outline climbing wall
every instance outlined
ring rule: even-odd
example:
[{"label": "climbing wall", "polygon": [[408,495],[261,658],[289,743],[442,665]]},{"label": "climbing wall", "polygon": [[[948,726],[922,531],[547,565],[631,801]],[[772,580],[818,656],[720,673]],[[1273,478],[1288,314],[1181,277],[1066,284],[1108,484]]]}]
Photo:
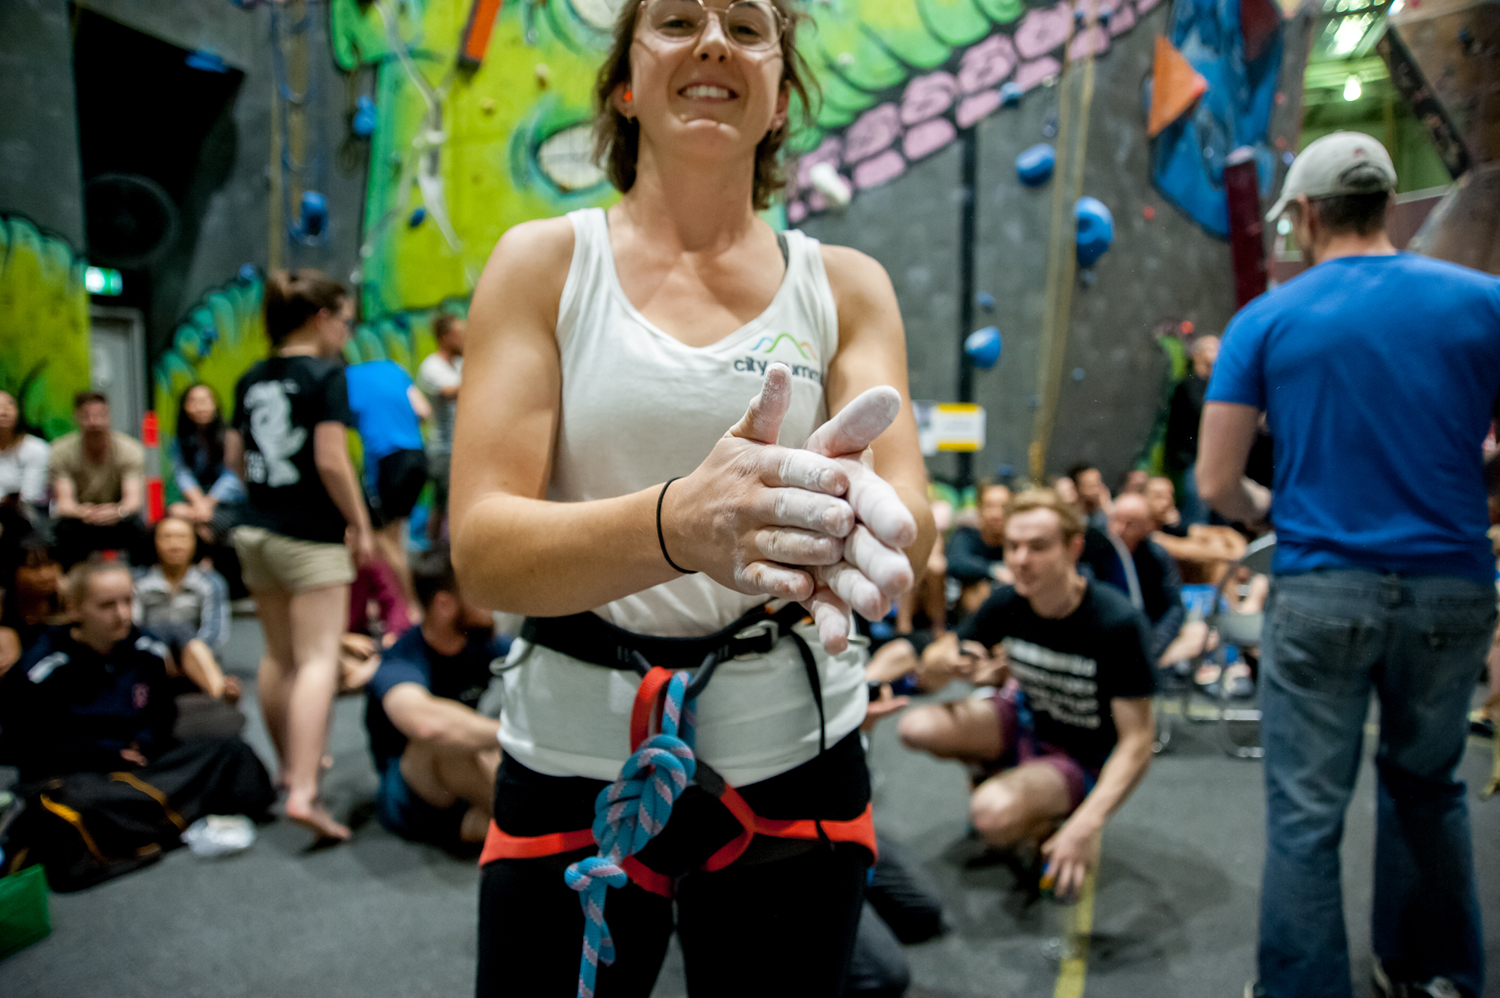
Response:
[{"label": "climbing wall", "polygon": [[[1138,23],[1095,57],[1095,90],[1089,124],[1083,192],[1104,201],[1114,216],[1115,242],[1107,254],[1077,277],[1061,391],[1048,468],[1058,472],[1076,460],[1097,461],[1111,483],[1140,452],[1150,433],[1171,365],[1156,339],[1158,326],[1189,321],[1198,331],[1221,332],[1235,308],[1229,246],[1171,203],[1153,186],[1145,84],[1152,69],[1155,36],[1169,32],[1168,4],[1140,13]],[[1052,138],[1058,89],[1043,83],[978,125],[976,290],[994,295],[994,310],[975,309],[975,326],[997,324],[1005,344],[998,365],[975,374],[975,400],[987,408],[986,447],[973,463],[976,477],[1005,468],[1025,474],[1038,396],[1039,342],[1043,319],[1051,186],[1029,187],[1019,182],[1014,163],[1023,149]],[[802,227],[822,240],[856,246],[878,258],[892,275],[906,324],[915,398],[952,400],[959,362],[958,246],[961,206],[959,149],[950,146],[884,184],[860,191],[845,212],[824,211],[805,220]],[[953,455],[937,455],[929,464],[941,476],[957,474]]]}]

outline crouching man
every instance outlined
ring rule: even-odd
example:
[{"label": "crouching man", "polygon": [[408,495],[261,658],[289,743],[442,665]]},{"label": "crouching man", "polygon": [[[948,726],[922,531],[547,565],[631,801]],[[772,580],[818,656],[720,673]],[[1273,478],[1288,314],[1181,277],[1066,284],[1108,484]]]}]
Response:
[{"label": "crouching man", "polygon": [[0,724],[4,756],[18,764],[34,834],[30,840],[57,890],[87,886],[180,844],[180,833],[198,817],[209,814],[244,814],[259,822],[267,819],[275,796],[268,774],[250,747],[236,736],[177,739],[173,734],[177,713],[168,677],[173,664],[166,645],[135,627],[132,621],[132,578],[124,563],[92,561],[78,564],[67,576],[66,603],[74,623],[47,629],[0,684]]},{"label": "crouching man", "polygon": [[1015,584],[999,588],[973,616],[925,651],[918,673],[918,686],[929,693],[960,677],[980,687],[970,698],[912,709],[900,720],[899,732],[907,747],[971,764],[981,775],[971,799],[971,823],[992,847],[1010,848],[1038,842],[1058,895],[1074,896],[1098,860],[1103,827],[1144,776],[1152,755],[1154,673],[1146,653],[1147,624],[1122,593],[1078,574],[1084,526],[1077,511],[1051,490],[1037,488],[1014,497],[1007,509],[1004,554]]},{"label": "crouching man", "polygon": [[483,841],[490,820],[495,776],[500,760],[499,721],[482,715],[475,709],[491,678],[491,661],[506,654],[509,641],[494,635],[492,615],[462,599],[447,551],[431,551],[412,559],[414,589],[423,609],[423,624],[406,632],[384,655],[367,688],[366,726],[380,782],[377,797],[377,814],[382,825],[400,837],[452,849]]}]

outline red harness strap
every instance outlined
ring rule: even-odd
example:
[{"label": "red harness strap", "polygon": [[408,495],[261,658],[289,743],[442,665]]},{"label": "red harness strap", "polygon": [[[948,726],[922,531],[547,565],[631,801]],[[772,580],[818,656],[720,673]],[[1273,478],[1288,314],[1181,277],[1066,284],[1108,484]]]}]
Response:
[{"label": "red harness strap", "polygon": [[[868,803],[862,814],[851,820],[839,821],[806,819],[792,820],[770,819],[758,816],[734,788],[726,785],[720,801],[741,824],[742,832],[710,856],[701,869],[710,873],[727,867],[744,853],[755,835],[815,841],[823,839],[863,846],[875,860],[878,854],[873,821],[873,806]],[[596,845],[591,828],[530,837],[514,836],[502,831],[492,819],[479,861],[481,866],[498,859],[528,859],[560,854]],[[647,739],[653,718],[661,708],[661,695],[672,676],[671,669],[653,667],[642,680],[632,708],[630,731],[632,753]],[[652,870],[631,856],[620,864],[632,881],[647,890],[665,897],[672,897],[672,878]]]}]

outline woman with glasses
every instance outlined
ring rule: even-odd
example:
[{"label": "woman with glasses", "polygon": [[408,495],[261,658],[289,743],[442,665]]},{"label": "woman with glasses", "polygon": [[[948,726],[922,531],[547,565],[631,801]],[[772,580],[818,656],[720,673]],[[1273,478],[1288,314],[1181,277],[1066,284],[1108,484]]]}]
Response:
[{"label": "woman with glasses", "polygon": [[[494,817],[482,862],[478,994],[649,996],[676,921],[692,995],[841,993],[874,837],[868,835],[869,781],[857,730],[868,705],[861,651],[849,644],[850,607],[879,618],[925,560],[934,536],[907,386],[903,330],[890,280],[871,258],[791,232],[779,234],[757,216],[781,183],[778,156],[794,105],[804,104],[806,68],[794,49],[795,12],[781,0],[648,0],[623,7],[595,90],[599,157],[624,199],[607,212],[595,208],[514,227],[499,242],[473,298],[453,461],[453,556],[466,599],[530,617],[506,670]],[[693,702],[695,776],[654,838],[633,856],[593,866],[595,801],[632,752],[632,715],[642,730],[661,701],[630,666],[718,667]],[[603,875],[619,882],[600,897],[568,888]]]},{"label": "woman with glasses", "polygon": [[338,688],[340,640],[348,614],[349,591],[356,567],[373,557],[373,532],[348,450],[346,427],[353,425],[340,355],[348,338],[353,305],[343,287],[315,270],[273,271],[265,284],[265,325],[273,355],[251,367],[236,385],[234,416],[225,439],[225,463],[245,482],[247,497],[243,517],[233,536],[244,580],[256,601],[265,643],[257,690],[265,722],[277,753],[281,781],[287,792],[285,816],[324,839],[346,840],[351,832],[324,808],[317,790],[332,702]]}]

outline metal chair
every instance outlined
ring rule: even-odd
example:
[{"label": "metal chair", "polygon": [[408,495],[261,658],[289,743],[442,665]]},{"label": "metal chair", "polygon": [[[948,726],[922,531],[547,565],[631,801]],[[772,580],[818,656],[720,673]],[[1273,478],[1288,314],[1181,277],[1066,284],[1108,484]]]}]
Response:
[{"label": "metal chair", "polygon": [[[1211,609],[1203,616],[1210,632],[1218,632],[1220,642],[1212,652],[1201,652],[1190,662],[1194,671],[1207,661],[1213,661],[1221,668],[1217,701],[1209,711],[1196,713],[1191,709],[1195,690],[1192,681],[1186,682],[1179,695],[1177,714],[1190,723],[1217,723],[1221,747],[1231,758],[1258,759],[1264,755],[1261,745],[1243,743],[1236,737],[1237,725],[1258,724],[1262,713],[1257,707],[1235,706],[1223,679],[1227,647],[1242,648],[1259,644],[1264,621],[1264,613],[1238,614],[1228,611],[1222,600],[1227,587],[1232,584],[1241,566],[1256,574],[1269,575],[1277,538],[1272,533],[1248,545],[1242,556],[1228,567],[1215,589]],[[1154,750],[1159,753],[1170,745],[1172,737],[1172,714],[1158,710],[1157,734]]]}]

